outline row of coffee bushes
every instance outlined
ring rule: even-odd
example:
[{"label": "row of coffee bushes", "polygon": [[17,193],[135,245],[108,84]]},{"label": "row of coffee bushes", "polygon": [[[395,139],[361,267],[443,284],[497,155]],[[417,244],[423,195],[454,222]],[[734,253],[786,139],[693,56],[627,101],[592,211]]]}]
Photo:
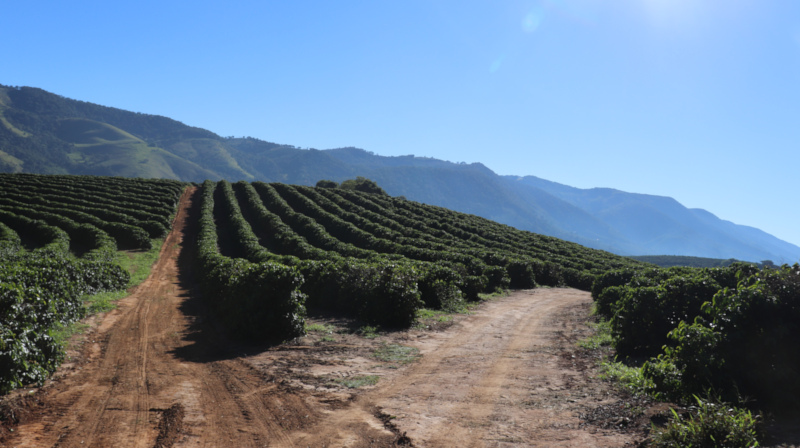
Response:
[{"label": "row of coffee bushes", "polygon": [[[317,241],[326,241],[323,246],[339,250],[325,250],[302,243],[304,238],[296,234],[290,226],[281,227],[273,224],[282,221],[266,209],[250,184],[239,183],[235,186],[243,194],[241,203],[255,222],[268,223],[273,235],[273,246],[292,249],[292,255],[279,256],[260,245],[257,238],[235,204],[238,199],[228,192],[221,212],[236,222],[231,228],[245,230],[239,240],[248,242],[245,252],[251,261],[270,259],[298,267],[306,280],[302,289],[307,294],[310,306],[348,312],[367,322],[393,326],[407,326],[412,323],[417,308],[424,305],[440,309],[454,309],[465,300],[461,290],[470,291],[477,299],[477,291],[485,289],[488,279],[475,276],[467,278],[474,286],[459,287],[463,282],[462,276],[447,265],[411,260],[395,255],[355,248],[330,236],[321,225],[312,220]],[[282,212],[289,222],[304,222],[287,206]],[[393,288],[399,293],[398,282],[405,285],[408,295],[388,294],[384,292]],[[405,311],[392,313],[378,312],[382,307],[386,309],[397,308]],[[371,306],[354,302],[368,297],[377,297],[369,300]],[[217,190],[230,191],[226,182],[220,182]],[[332,271],[338,271],[340,275],[328,275]]]},{"label": "row of coffee bushes", "polygon": [[207,180],[202,186],[197,247],[197,260],[204,299],[213,314],[237,337],[252,340],[283,340],[303,334],[305,318],[304,296],[299,290],[303,277],[296,268],[271,261],[251,262],[242,258],[232,258],[221,254],[218,245],[217,226],[215,220],[215,197],[216,183]]},{"label": "row of coffee bushes", "polygon": [[114,205],[122,202],[135,203],[137,207],[156,215],[162,215],[176,204],[177,198],[183,190],[185,184],[178,181],[163,179],[141,179],[114,177],[62,175],[47,175],[25,174],[18,173],[0,176],[0,184],[3,188],[20,187],[30,191],[36,191],[45,194],[57,194],[75,198],[84,198],[96,204],[107,204]]},{"label": "row of coffee bushes", "polygon": [[104,231],[90,224],[83,224],[61,215],[25,207],[0,206],[0,211],[4,211],[4,216],[12,215],[46,223],[50,226],[59,228],[68,234],[69,241],[69,251],[87,260],[104,261],[109,262],[115,257],[117,249],[116,241]]},{"label": "row of coffee bushes", "polygon": [[[413,322],[417,310],[423,306],[418,285],[421,274],[417,265],[401,260],[383,258],[373,252],[364,258],[343,256],[336,252],[293,243],[304,239],[294,235],[288,226],[276,235],[277,245],[298,249],[294,254],[314,256],[304,259],[294,255],[278,255],[261,246],[250,225],[244,218],[233,190],[228,182],[222,181],[218,183],[206,182],[203,187],[204,228],[211,229],[210,222],[215,216],[214,229],[227,228],[237,236],[232,242],[252,265],[278,265],[297,270],[303,280],[300,289],[309,306],[322,310],[334,311],[347,313],[367,323],[390,326],[408,326]],[[260,216],[262,220],[268,220],[270,215],[257,197],[250,194],[255,203],[243,203],[252,216]],[[242,194],[252,188],[249,184],[240,183],[236,185]],[[275,299],[263,297],[263,306],[269,308]],[[216,256],[232,260],[215,250]],[[284,338],[291,337],[291,333],[277,334]],[[203,230],[208,233],[206,240],[214,237],[209,230]]]},{"label": "row of coffee bushes", "polygon": [[[298,191],[310,187],[297,187],[280,184],[272,185],[295,211],[299,211],[321,225],[331,239],[346,242],[355,246],[381,254],[400,256],[407,259],[443,264],[456,269],[470,276],[485,276],[488,282],[487,287],[492,290],[510,287],[517,289],[533,287],[537,260],[508,259],[499,257],[494,253],[458,244],[447,244],[448,240],[432,238],[423,238],[408,236],[377,223],[365,223],[353,215],[337,208],[333,214],[306,196],[301,195]],[[511,263],[528,267],[520,269],[505,269]],[[324,198],[318,195],[317,200],[325,202]],[[347,218],[355,220],[358,224],[348,221]]]},{"label": "row of coffee bushes", "polygon": [[63,358],[63,348],[51,337],[54,330],[81,317],[84,312],[81,296],[98,292],[125,289],[130,281],[129,273],[114,262],[117,246],[140,249],[151,248],[151,236],[164,236],[184,185],[177,182],[83,176],[61,176],[18,174],[0,174],[0,367],[0,393],[24,384],[40,382],[53,371]]},{"label": "row of coffee bushes", "polygon": [[[323,220],[331,220],[322,215],[320,210],[348,222],[380,239],[385,239],[421,250],[429,249],[440,254],[457,252],[466,259],[477,259],[478,264],[505,267],[510,277],[512,289],[530,287],[530,278],[524,273],[528,269],[532,269],[537,284],[549,286],[567,285],[587,290],[591,287],[595,274],[616,268],[643,265],[629,259],[560,240],[522,231],[475,216],[395,198],[337,189],[314,188],[293,186],[294,191],[304,195],[319,207],[316,211],[294,201]],[[419,253],[412,250],[403,255],[415,258]],[[512,265],[528,265],[522,271]],[[287,187],[282,188],[290,195],[292,191]]]},{"label": "row of coffee bushes", "polygon": [[[293,258],[283,258],[282,262],[300,266],[307,280],[305,290],[309,292],[309,301],[316,306],[327,307],[338,303],[340,308],[355,310],[367,309],[361,306],[343,306],[348,301],[331,298],[335,296],[350,297],[346,287],[339,285],[332,286],[337,293],[315,293],[312,284],[317,282],[309,277],[325,270],[319,270],[310,262],[300,263],[300,260],[325,261],[339,266],[342,271],[349,271],[352,275],[339,277],[339,283],[381,286],[382,282],[373,280],[352,280],[360,267],[362,272],[378,272],[370,266],[382,266],[382,273],[399,265],[410,266],[415,273],[412,278],[418,283],[422,300],[429,306],[441,309],[454,309],[465,299],[477,299],[477,292],[485,289],[488,279],[480,276],[467,276],[462,289],[455,283],[463,277],[445,263],[438,264],[407,259],[397,254],[388,254],[361,248],[339,240],[328,234],[326,228],[309,217],[295,212],[275,194],[275,190],[266,184],[257,184],[272,205],[288,222],[294,223],[306,236],[309,229],[313,230],[309,239],[330,250],[325,250],[312,246],[290,226],[273,225],[282,222],[280,217],[267,209],[255,191],[249,184],[237,183],[238,190],[244,193],[242,202],[256,223],[266,223],[274,232],[274,247],[288,249]],[[373,316],[366,316],[362,311],[356,311],[357,316],[366,321],[388,325],[410,325],[414,315],[404,314],[402,318],[377,313]],[[276,257],[259,245],[261,256]],[[400,298],[400,302],[420,303],[416,301]],[[367,291],[363,296],[375,295]],[[463,288],[466,298],[460,293]],[[251,235],[250,241],[257,239]],[[387,282],[390,277],[383,277]],[[236,219],[243,220],[243,216]]]},{"label": "row of coffee bushes", "polygon": [[[374,202],[370,194],[349,192],[341,194],[323,189],[276,184],[205,182],[203,188],[204,238],[206,255],[200,258],[247,261],[247,266],[265,263],[294,268],[304,278],[298,289],[307,297],[307,306],[348,313],[366,322],[390,326],[407,326],[412,323],[419,308],[454,309],[465,300],[476,300],[479,293],[505,288],[530,288],[538,284],[590,287],[595,273],[532,257],[520,246],[525,237],[512,233],[529,234],[494,223],[497,230],[484,232],[488,235],[512,234],[513,238],[501,237],[491,248],[484,236],[469,236],[466,231],[443,220],[439,222],[429,218],[445,210],[428,206],[415,221]],[[604,267],[638,266],[642,264],[604,253],[600,258],[611,260]],[[263,306],[270,307],[273,299],[264,297]],[[217,288],[215,295],[225,297],[230,295]],[[382,201],[408,202],[397,199],[381,198]],[[235,328],[238,319],[230,319],[230,325]]]},{"label": "row of coffee bushes", "polygon": [[47,254],[59,255],[68,253],[70,242],[69,235],[60,228],[48,225],[43,221],[36,220],[0,210],[0,224],[3,229],[2,236],[0,236],[0,244],[3,254],[14,255],[23,250],[22,242],[23,238],[37,248],[32,251],[43,256]]},{"label": "row of coffee bushes", "polygon": [[[522,231],[475,216],[456,212],[439,207],[425,205],[400,199],[335,189],[316,189],[315,191],[348,213],[341,215],[349,220],[351,216],[362,216],[387,228],[400,229],[407,235],[419,239],[436,241],[460,252],[471,254],[490,266],[507,266],[515,261],[530,262],[537,284],[549,286],[566,285],[588,290],[591,286],[594,274],[610,269],[638,265],[630,260],[605,252],[589,249],[576,244],[554,239],[558,244],[567,247],[566,251],[553,247],[542,250],[536,248],[544,241],[550,242],[550,238],[544,236]],[[603,262],[591,264],[583,261],[584,257],[595,258]],[[525,287],[524,283],[516,285],[515,277],[512,273],[512,287]],[[332,206],[319,200],[319,204],[330,211]],[[313,189],[297,189],[305,194]]]},{"label": "row of coffee bushes", "polygon": [[[374,205],[412,222],[416,220],[433,229],[444,231],[460,239],[477,243],[482,249],[502,252],[542,260],[557,267],[557,272],[551,273],[555,277],[563,277],[568,271],[577,271],[565,275],[574,277],[576,273],[598,274],[609,270],[643,265],[624,257],[620,257],[604,251],[592,249],[556,238],[516,229],[473,215],[465,214],[439,207],[425,205],[420,203],[373,195],[365,199]],[[589,288],[593,279],[586,276],[584,283]],[[333,190],[337,194],[353,196],[350,192]]]},{"label": "row of coffee bushes", "polygon": [[655,383],[655,392],[667,398],[682,399],[709,393],[730,402],[747,402],[763,409],[792,407],[797,410],[800,397],[800,359],[797,355],[797,348],[800,344],[800,265],[760,270],[753,264],[738,263],[729,267],[704,269],[680,268],[613,271],[599,277],[592,291],[599,312],[610,320],[616,348],[620,355],[649,359],[644,365],[642,373]]},{"label": "row of coffee bushes", "polygon": [[81,296],[107,290],[117,290],[126,287],[130,279],[129,274],[118,265],[104,261],[73,258],[67,251],[69,240],[64,231],[24,217],[10,217],[0,210],[0,220],[28,223],[27,232],[34,233],[45,242],[39,249],[29,252],[22,250],[19,236],[8,226],[0,224],[0,251],[2,255],[0,262],[0,367],[0,394],[26,384],[42,382],[57,367],[63,358],[63,348],[55,342],[51,334],[54,329],[82,317],[84,309],[80,300]]},{"label": "row of coffee bushes", "polygon": [[[171,220],[184,185],[180,182],[168,180],[152,180],[83,176],[63,176],[20,174],[0,174],[0,208],[37,219],[50,220],[52,225],[61,226],[56,222],[59,217],[73,221],[78,225],[88,225],[99,229],[112,237],[121,249],[150,249],[150,239],[164,237],[171,226]],[[63,225],[75,227],[64,220]],[[82,242],[74,244],[83,246]]]},{"label": "row of coffee bushes", "polygon": [[[401,264],[413,268],[413,278],[419,289],[422,301],[426,306],[437,309],[455,309],[465,300],[477,300],[477,293],[508,287],[510,280],[503,268],[487,267],[471,271],[466,267],[443,257],[436,262],[426,259],[415,259],[407,256],[411,251],[391,242],[378,239],[358,228],[350,229],[363,238],[346,242],[328,233],[332,219],[313,219],[314,213],[304,214],[298,213],[277,195],[277,188],[288,187],[280,184],[269,185],[256,182],[255,187],[262,192],[263,202],[256,198],[247,201],[248,207],[253,207],[254,215],[259,217],[271,212],[265,207],[267,203],[290,223],[295,223],[302,235],[296,234],[291,240],[307,238],[318,243],[327,250],[314,253],[311,259],[337,262],[345,270],[352,270],[354,257],[363,261],[357,265],[364,266],[376,264],[382,266],[396,266]],[[367,320],[384,319],[384,324],[409,325],[414,316],[399,318],[378,315]],[[316,301],[319,294],[309,294],[311,302],[320,304],[341,303],[341,300]],[[341,281],[345,283],[380,284],[380,282],[350,281],[343,277]],[[317,271],[304,262],[306,277]],[[393,252],[381,252],[387,248],[400,248]],[[239,183],[237,187],[247,188],[247,184]],[[372,271],[371,267],[363,267],[363,271]],[[347,287],[343,288],[336,286],[337,290],[346,291]],[[482,266],[478,261],[473,266]],[[308,204],[308,209],[312,208],[314,204]],[[289,226],[288,231],[295,230]],[[302,254],[297,255],[302,259]]]},{"label": "row of coffee bushes", "polygon": [[77,222],[91,225],[101,230],[114,239],[119,248],[124,250],[131,249],[151,249],[151,238],[147,231],[136,225],[118,222],[110,222],[80,210],[76,210],[74,206],[46,206],[37,204],[35,208],[29,207],[27,201],[21,201],[10,199],[6,197],[0,197],[0,208],[15,213],[48,221],[46,216],[59,216]]},{"label": "row of coffee bushes", "polygon": [[44,194],[28,192],[24,193],[14,189],[4,189],[0,195],[3,201],[11,205],[15,203],[23,203],[30,207],[56,207],[90,215],[107,223],[119,223],[141,228],[148,234],[149,238],[162,238],[166,235],[171,225],[171,216],[166,209],[157,215],[140,209],[134,204],[127,204],[127,206],[120,206],[118,200],[116,205],[108,203],[95,203],[83,197],[74,197],[63,195]]}]

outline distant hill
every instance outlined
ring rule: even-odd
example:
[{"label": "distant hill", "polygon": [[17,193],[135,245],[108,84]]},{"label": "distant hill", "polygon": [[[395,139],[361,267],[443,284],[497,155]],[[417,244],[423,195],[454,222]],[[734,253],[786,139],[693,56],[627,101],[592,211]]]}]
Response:
[{"label": "distant hill", "polygon": [[623,235],[626,241],[638,248],[638,255],[679,255],[723,259],[732,258],[755,262],[770,260],[780,263],[794,263],[798,261],[798,247],[774,237],[758,229],[722,220],[704,209],[688,209],[672,198],[659,196],[628,193],[617,190],[605,188],[579,189],[531,176],[508,178],[549,193],[585,211]]},{"label": "distant hill", "polygon": [[192,127],[165,117],[131,112],[65,98],[37,88],[0,86],[0,172],[24,172],[48,174],[81,174],[174,179],[199,182],[206,179],[259,180],[312,186],[321,178],[340,182],[360,175],[374,180],[390,194],[480,216],[516,227],[625,255],[675,255],[755,261],[796,262],[800,259],[800,248],[756,229],[724,221],[703,210],[686,208],[671,198],[628,193],[609,189],[578,189],[534,177],[500,176],[481,164],[460,164],[412,155],[386,158],[354,147],[326,150],[306,149],[249,138],[223,138],[208,130]]}]

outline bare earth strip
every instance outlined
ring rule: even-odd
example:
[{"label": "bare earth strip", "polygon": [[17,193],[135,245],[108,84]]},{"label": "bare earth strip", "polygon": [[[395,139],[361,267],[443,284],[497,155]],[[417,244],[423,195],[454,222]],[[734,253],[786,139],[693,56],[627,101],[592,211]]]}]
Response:
[{"label": "bare earth strip", "polygon": [[419,347],[423,356],[419,361],[393,374],[387,374],[380,385],[356,398],[354,405],[336,411],[313,428],[313,434],[301,439],[304,446],[347,446],[346,423],[362,420],[369,410],[377,407],[398,433],[403,434],[417,447],[612,447],[633,446],[639,434],[590,427],[579,418],[580,414],[604,405],[612,405],[620,400],[604,383],[590,380],[585,372],[570,363],[568,348],[574,344],[578,332],[585,333],[585,319],[591,299],[587,293],[570,289],[542,289],[518,292],[487,304],[477,313],[462,320],[446,331],[404,338],[406,344]]},{"label": "bare earth strip", "polygon": [[[338,447],[388,447],[399,446],[436,447],[553,446],[618,447],[633,443],[634,434],[584,425],[579,414],[620,401],[602,382],[590,380],[584,369],[568,359],[577,333],[587,330],[584,324],[591,300],[587,293],[568,289],[545,289],[517,292],[484,305],[475,315],[459,316],[455,324],[442,331],[419,330],[391,333],[372,340],[349,334],[337,334],[334,341],[315,340],[314,336],[276,347],[241,347],[225,341],[203,315],[191,281],[191,225],[196,216],[195,191],[190,189],[182,198],[180,209],[152,275],[112,312],[86,337],[82,361],[63,370],[58,378],[39,391],[28,415],[1,444],[10,447]],[[407,365],[392,365],[375,360],[374,349],[388,343],[418,347],[422,358]],[[360,375],[378,375],[378,385],[351,391],[332,379]]]}]

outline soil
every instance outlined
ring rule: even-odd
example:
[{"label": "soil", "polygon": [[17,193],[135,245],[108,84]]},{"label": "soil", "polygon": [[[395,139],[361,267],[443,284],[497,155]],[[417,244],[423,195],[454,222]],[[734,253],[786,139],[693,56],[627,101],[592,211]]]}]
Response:
[{"label": "soil", "polygon": [[433,317],[411,330],[376,333],[353,330],[349,320],[320,317],[309,319],[310,335],[276,346],[245,346],[230,341],[205,313],[191,277],[196,191],[190,189],[182,198],[178,215],[150,277],[112,311],[98,318],[54,378],[41,388],[19,390],[4,399],[0,444],[9,447],[480,447],[562,446],[609,447],[637,446],[646,436],[651,421],[665,415],[666,407],[626,396],[596,376],[594,353],[579,349],[574,343],[592,332],[587,324],[591,300],[589,293],[563,288],[517,291],[484,303],[470,313]]}]

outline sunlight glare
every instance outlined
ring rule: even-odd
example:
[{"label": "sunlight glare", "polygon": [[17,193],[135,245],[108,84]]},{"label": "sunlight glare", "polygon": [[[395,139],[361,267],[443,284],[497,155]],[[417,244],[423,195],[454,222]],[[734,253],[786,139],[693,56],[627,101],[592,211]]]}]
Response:
[{"label": "sunlight glare", "polygon": [[704,7],[708,3],[697,0],[641,0],[646,13],[655,25],[669,27],[684,27],[697,20],[704,12]]},{"label": "sunlight glare", "polygon": [[522,29],[527,33],[532,33],[536,31],[539,27],[543,19],[543,15],[541,11],[534,10],[525,15],[522,22]]}]

